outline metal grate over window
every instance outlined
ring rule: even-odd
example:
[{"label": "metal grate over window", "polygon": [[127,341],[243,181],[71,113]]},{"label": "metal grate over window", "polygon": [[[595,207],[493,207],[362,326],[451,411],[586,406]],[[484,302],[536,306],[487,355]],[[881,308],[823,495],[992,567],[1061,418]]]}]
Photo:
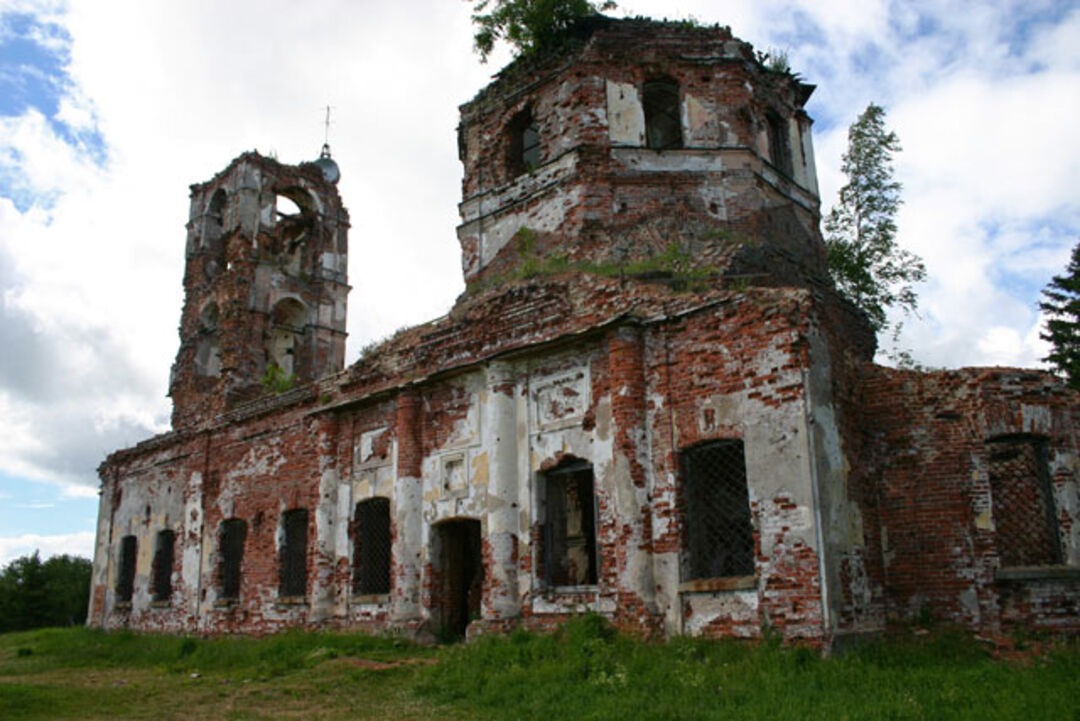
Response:
[{"label": "metal grate over window", "polygon": [[166,529],[158,532],[152,570],[152,599],[156,602],[164,602],[170,599],[172,592],[172,586],[171,581],[174,556],[175,533],[171,530]]},{"label": "metal grate over window", "polygon": [[126,603],[131,602],[133,596],[136,560],[137,542],[135,535],[128,535],[121,538],[120,553],[118,564],[119,570],[116,587],[118,601]]},{"label": "metal grate over window", "polygon": [[354,592],[359,595],[386,594],[390,592],[391,535],[390,512],[390,501],[386,498],[372,498],[357,504],[355,513],[353,582]]},{"label": "metal grate over window", "polygon": [[739,440],[723,440],[705,443],[686,450],[681,455],[683,490],[685,544],[683,581],[703,579],[752,575],[754,571],[754,543],[748,495],[743,441]]},{"label": "metal grate over window", "polygon": [[220,597],[224,600],[235,599],[239,597],[241,582],[241,568],[244,544],[246,537],[247,524],[244,520],[232,518],[222,522],[220,532],[220,562],[218,571],[220,587]]},{"label": "metal grate over window", "polygon": [[298,597],[306,595],[307,577],[307,554],[308,512],[306,508],[287,510],[282,517],[284,536],[280,551],[279,596]]},{"label": "metal grate over window", "polygon": [[592,466],[581,461],[568,464],[545,473],[545,517],[542,553],[546,584],[553,586],[572,586],[597,584],[594,480]]},{"label": "metal grate over window", "polygon": [[679,93],[679,85],[672,79],[658,79],[646,82],[643,88],[643,106],[646,129],[646,146],[651,149],[661,150],[683,147]]},{"label": "metal grate over window", "polygon": [[1007,567],[1024,566],[1053,565],[1061,562],[1061,551],[1056,518],[1054,513],[1047,459],[1047,447],[1044,439],[1024,436],[991,440],[987,445],[989,456],[989,476],[998,550],[1002,565]]}]

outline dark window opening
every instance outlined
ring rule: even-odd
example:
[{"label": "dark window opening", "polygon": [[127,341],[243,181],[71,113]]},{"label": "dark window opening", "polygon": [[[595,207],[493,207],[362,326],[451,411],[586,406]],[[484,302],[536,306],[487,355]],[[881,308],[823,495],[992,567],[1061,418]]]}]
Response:
[{"label": "dark window opening", "polygon": [[174,559],[175,534],[171,529],[158,531],[152,571],[152,599],[156,602],[165,602],[169,600],[172,594],[172,585],[171,581]]},{"label": "dark window opening", "polygon": [[353,579],[354,593],[359,595],[386,594],[390,592],[391,540],[390,501],[386,498],[373,498],[356,504],[354,534],[354,558]]},{"label": "dark window opening", "polygon": [[787,175],[792,175],[792,164],[790,148],[788,140],[787,121],[770,109],[766,114],[766,121],[768,129],[768,137],[770,160],[775,167]]},{"label": "dark window opening", "polygon": [[683,488],[682,502],[684,527],[683,581],[715,578],[754,575],[754,543],[749,502],[743,441],[739,440],[722,440],[703,443],[681,453],[681,469]]},{"label": "dark window opening", "polygon": [[643,89],[643,104],[646,132],[646,146],[651,149],[662,150],[683,147],[679,92],[678,84],[674,80],[666,79],[659,79],[646,82]]},{"label": "dark window opening", "polygon": [[307,556],[308,510],[302,508],[286,511],[283,515],[283,542],[280,551],[279,586],[279,595],[283,597],[300,597],[306,595],[307,577]]},{"label": "dark window opening", "polygon": [[992,497],[992,506],[997,545],[1002,567],[1053,565],[1061,562],[1061,550],[1047,458],[1048,451],[1045,439],[1028,436],[1017,436],[992,440],[987,443],[989,458],[989,478]]},{"label": "dark window opening", "polygon": [[247,525],[244,520],[234,518],[223,521],[220,532],[220,560],[219,571],[220,597],[224,600],[238,599],[240,593],[241,579],[241,567],[243,555],[243,549],[246,537]]},{"label": "dark window opening", "polygon": [[582,461],[575,461],[544,473],[545,519],[543,526],[542,557],[546,583],[551,586],[572,586],[597,584],[594,481],[592,466]]},{"label": "dark window opening", "polygon": [[120,553],[118,564],[119,570],[116,587],[117,601],[124,603],[130,603],[133,597],[136,566],[137,541],[135,535],[128,535],[121,538]]},{"label": "dark window opening", "polygon": [[513,117],[509,125],[508,171],[512,178],[531,171],[540,166],[542,161],[539,129],[530,109],[526,108]]}]

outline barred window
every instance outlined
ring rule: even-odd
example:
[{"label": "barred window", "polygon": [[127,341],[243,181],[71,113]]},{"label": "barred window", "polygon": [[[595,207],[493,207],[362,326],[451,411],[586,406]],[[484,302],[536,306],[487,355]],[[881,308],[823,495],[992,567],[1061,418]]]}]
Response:
[{"label": "barred window", "polygon": [[679,92],[679,87],[676,81],[668,78],[649,80],[643,87],[643,106],[646,131],[646,146],[651,149],[661,150],[683,147]]},{"label": "barred window", "polygon": [[597,584],[594,478],[592,466],[585,461],[572,461],[544,474],[543,483],[545,513],[541,554],[546,583],[551,586],[571,586]]},{"label": "barred window", "polygon": [[989,477],[992,499],[992,506],[998,552],[1003,567],[1051,565],[1061,563],[1061,550],[1048,467],[1046,442],[1043,438],[1021,435],[992,439],[986,443],[989,456]]},{"label": "barred window", "polygon": [[222,522],[220,529],[219,545],[220,553],[218,573],[220,588],[220,599],[225,600],[233,600],[239,597],[241,583],[241,569],[244,545],[246,537],[247,524],[244,520],[233,518]]},{"label": "barred window", "polygon": [[681,470],[683,489],[684,550],[682,575],[684,581],[750,575],[754,573],[754,543],[748,495],[744,448],[742,440],[721,440],[703,443],[681,452]]},{"label": "barred window", "polygon": [[124,603],[130,603],[133,597],[136,562],[137,541],[135,535],[128,535],[121,538],[120,551],[118,562],[118,574],[116,588],[117,600]]},{"label": "barred window", "polygon": [[170,599],[172,592],[172,585],[171,581],[174,558],[175,533],[171,530],[165,529],[158,532],[156,539],[156,544],[152,570],[152,599],[156,602],[164,602]]},{"label": "barred window", "polygon": [[282,516],[283,532],[283,541],[280,551],[279,582],[279,595],[285,597],[298,597],[306,595],[307,579],[307,555],[308,513],[307,509],[300,508],[287,511]]},{"label": "barred window", "polygon": [[354,593],[359,595],[386,594],[390,592],[391,535],[390,512],[390,502],[388,498],[372,498],[356,504],[354,523],[354,556],[353,579]]}]

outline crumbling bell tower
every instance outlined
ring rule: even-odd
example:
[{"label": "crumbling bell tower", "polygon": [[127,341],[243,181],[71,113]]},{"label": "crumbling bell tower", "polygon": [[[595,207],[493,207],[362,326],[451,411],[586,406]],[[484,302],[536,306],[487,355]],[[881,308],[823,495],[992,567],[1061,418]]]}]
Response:
[{"label": "crumbling bell tower", "polygon": [[179,330],[181,342],[170,379],[174,429],[196,425],[266,392],[279,392],[343,369],[346,329],[348,216],[335,187],[338,169],[325,150],[318,162],[289,166],[251,152],[243,154],[207,183],[192,185],[184,280],[185,297]]}]

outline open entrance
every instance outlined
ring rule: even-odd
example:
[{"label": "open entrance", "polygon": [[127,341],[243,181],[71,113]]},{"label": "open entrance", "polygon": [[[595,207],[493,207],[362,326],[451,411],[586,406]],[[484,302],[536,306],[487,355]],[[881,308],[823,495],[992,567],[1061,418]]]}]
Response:
[{"label": "open entrance", "polygon": [[433,610],[440,635],[456,638],[463,638],[470,620],[480,618],[483,571],[480,521],[471,519],[458,519],[442,522],[434,527],[435,537],[434,552],[436,575],[434,606]]}]

